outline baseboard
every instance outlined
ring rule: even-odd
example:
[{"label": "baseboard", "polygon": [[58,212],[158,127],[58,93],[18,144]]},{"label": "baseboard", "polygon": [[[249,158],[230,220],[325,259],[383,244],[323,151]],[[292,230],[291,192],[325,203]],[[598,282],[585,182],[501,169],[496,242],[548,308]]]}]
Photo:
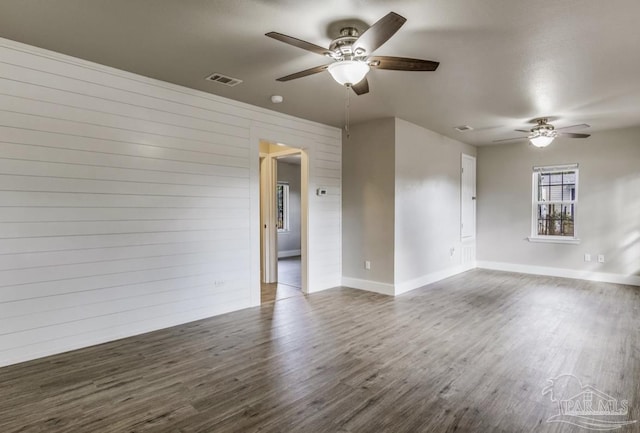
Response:
[{"label": "baseboard", "polygon": [[308,292],[306,293],[315,293],[337,287],[342,285],[342,280],[340,276],[332,276],[334,275],[325,277],[321,280],[315,278],[314,281],[309,281]]},{"label": "baseboard", "polygon": [[278,251],[278,258],[282,258],[300,256],[301,254],[301,250],[299,249],[297,250],[292,250]]},{"label": "baseboard", "polygon": [[0,354],[0,367],[21,363],[90,347],[161,330],[241,310],[251,306],[249,299],[242,299],[220,305],[213,311],[206,308],[175,315],[155,317],[132,323],[122,324],[115,327],[90,331],[85,334],[67,336],[62,338],[44,341],[39,344],[33,344],[9,350]]},{"label": "baseboard", "polygon": [[395,295],[399,295],[436,282],[475,268],[477,264],[473,263],[461,265],[424,275],[420,277],[401,283],[395,285]]},{"label": "baseboard", "polygon": [[498,262],[486,261],[477,261],[477,267],[479,268],[502,271],[530,274],[585,280],[629,285],[640,286],[640,276],[595,272],[585,271],[562,268],[546,267]]},{"label": "baseboard", "polygon": [[374,292],[391,296],[395,296],[424,286],[475,268],[475,263],[469,263],[471,264],[461,265],[428,274],[415,279],[411,280],[395,285],[388,283],[384,283],[347,277],[342,277],[342,285],[348,287]]},{"label": "baseboard", "polygon": [[365,280],[347,277],[342,276],[342,286],[378,293],[386,295],[394,296],[395,292],[393,284],[377,282],[375,281]]}]

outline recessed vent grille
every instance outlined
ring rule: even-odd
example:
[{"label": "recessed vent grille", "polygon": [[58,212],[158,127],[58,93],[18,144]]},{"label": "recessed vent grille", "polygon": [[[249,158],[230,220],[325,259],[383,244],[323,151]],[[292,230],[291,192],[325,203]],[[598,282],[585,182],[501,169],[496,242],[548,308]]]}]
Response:
[{"label": "recessed vent grille", "polygon": [[217,73],[214,73],[207,77],[206,76],[206,80],[216,82],[225,85],[229,87],[233,87],[243,82],[242,80],[234,78]]},{"label": "recessed vent grille", "polygon": [[461,132],[473,130],[474,129],[470,126],[466,125],[462,125],[462,126],[455,127],[456,130]]}]

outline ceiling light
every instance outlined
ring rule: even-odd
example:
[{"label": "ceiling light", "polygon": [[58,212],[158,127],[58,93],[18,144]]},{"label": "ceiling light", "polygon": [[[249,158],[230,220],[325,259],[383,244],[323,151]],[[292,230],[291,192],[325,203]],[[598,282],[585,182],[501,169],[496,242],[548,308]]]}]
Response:
[{"label": "ceiling light", "polygon": [[365,61],[345,60],[331,64],[327,69],[336,82],[342,85],[346,85],[348,86],[356,84],[363,80],[370,69],[369,65]]},{"label": "ceiling light", "polygon": [[532,145],[541,148],[545,147],[551,144],[558,134],[557,132],[551,129],[539,129],[533,131],[531,135],[528,137]]}]

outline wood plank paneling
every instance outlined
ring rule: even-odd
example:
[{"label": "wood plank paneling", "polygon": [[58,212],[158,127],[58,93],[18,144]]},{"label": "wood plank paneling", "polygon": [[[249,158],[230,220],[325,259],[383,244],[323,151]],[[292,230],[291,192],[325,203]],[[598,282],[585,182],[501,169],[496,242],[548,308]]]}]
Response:
[{"label": "wood plank paneling", "polygon": [[[287,144],[305,148],[309,156],[309,272],[312,292],[339,284],[341,274],[340,239],[341,132],[337,129],[9,41],[0,39],[0,366],[140,333],[254,305],[259,297],[255,265],[259,247],[252,224],[257,214],[257,143],[254,130],[287,137]],[[329,195],[321,198],[314,195],[316,185],[328,188]]]}]

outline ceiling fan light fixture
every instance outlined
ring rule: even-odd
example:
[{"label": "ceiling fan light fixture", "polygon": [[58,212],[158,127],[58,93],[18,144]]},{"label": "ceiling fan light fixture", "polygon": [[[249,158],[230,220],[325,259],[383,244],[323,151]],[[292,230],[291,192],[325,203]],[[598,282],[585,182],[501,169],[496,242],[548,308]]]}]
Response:
[{"label": "ceiling fan light fixture", "polygon": [[342,85],[355,85],[364,79],[370,69],[369,65],[365,61],[349,60],[343,60],[329,65],[328,70],[335,81]]},{"label": "ceiling fan light fixture", "polygon": [[553,130],[542,129],[533,132],[528,138],[529,138],[531,144],[537,147],[542,148],[550,145],[557,136],[557,132]]}]

